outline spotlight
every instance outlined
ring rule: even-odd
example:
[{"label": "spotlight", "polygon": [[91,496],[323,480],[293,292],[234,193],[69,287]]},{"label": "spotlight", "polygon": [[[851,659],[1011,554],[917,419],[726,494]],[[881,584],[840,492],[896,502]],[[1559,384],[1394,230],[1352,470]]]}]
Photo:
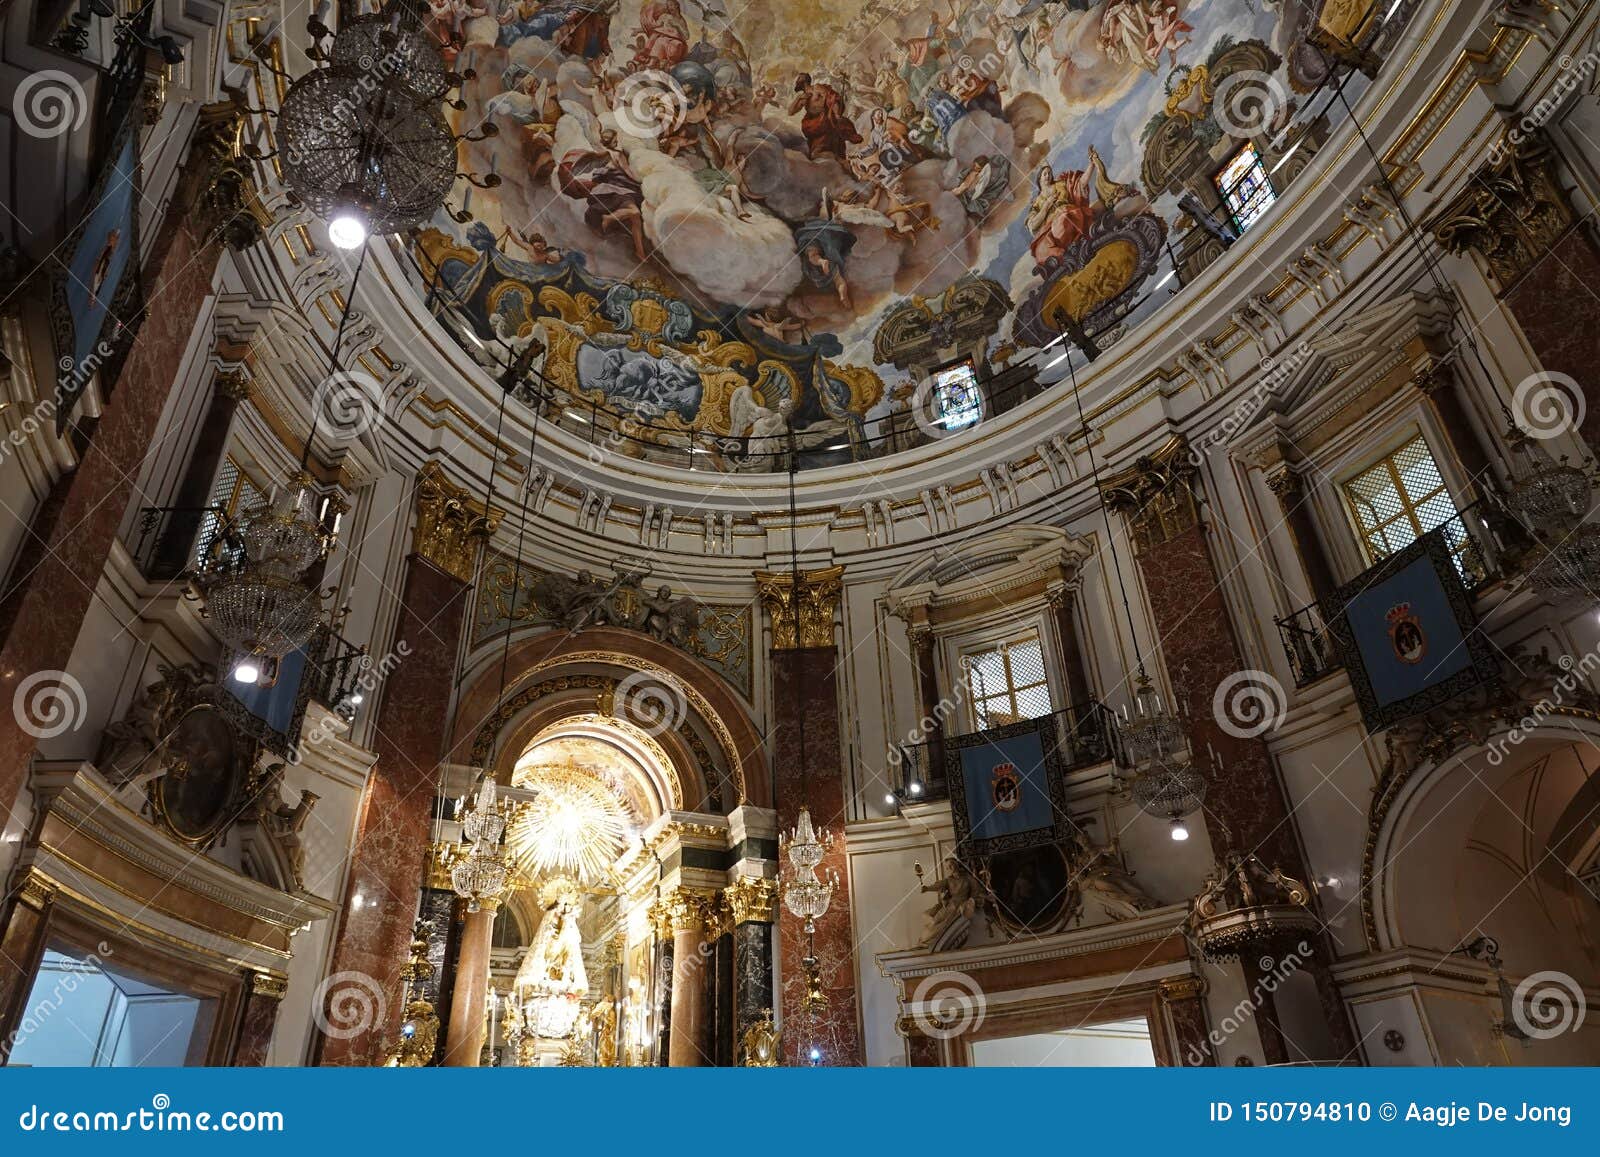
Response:
[{"label": "spotlight", "polygon": [[254,685],[259,682],[261,674],[260,665],[253,659],[243,659],[233,669],[232,675],[233,679],[241,684]]},{"label": "spotlight", "polygon": [[908,787],[909,794],[913,796],[921,796],[923,788],[920,782],[913,780]]},{"label": "spotlight", "polygon": [[885,804],[892,808],[896,806],[897,800],[895,795],[891,792],[885,794]]},{"label": "spotlight", "polygon": [[822,1057],[821,1051],[818,1047],[814,1046],[810,1048],[808,1056],[812,1066],[816,1066],[820,1065]]},{"label": "spotlight", "polygon": [[327,223],[329,239],[337,247],[348,250],[360,248],[367,240],[369,229],[367,216],[358,197],[349,192],[341,195]]},{"label": "spotlight", "polygon": [[1171,822],[1170,836],[1173,841],[1181,842],[1189,839],[1189,831],[1181,818],[1174,817]]}]

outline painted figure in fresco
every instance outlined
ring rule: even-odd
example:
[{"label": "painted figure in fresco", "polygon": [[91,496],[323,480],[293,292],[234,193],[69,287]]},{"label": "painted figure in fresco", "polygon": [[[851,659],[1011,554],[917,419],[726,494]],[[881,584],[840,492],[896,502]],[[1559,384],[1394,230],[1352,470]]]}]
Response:
[{"label": "painted figure in fresco", "polygon": [[952,191],[961,201],[969,215],[979,220],[986,218],[1001,201],[1010,199],[1011,195],[1009,184],[1012,167],[1008,159],[1001,154],[976,156],[964,173],[961,181]]},{"label": "painted figure in fresco", "polygon": [[670,70],[689,55],[689,31],[678,0],[647,0],[640,10],[640,26],[633,36],[635,52],[629,64],[629,71],[648,70]]},{"label": "painted figure in fresco", "polygon": [[1110,180],[1098,153],[1092,145],[1088,150],[1090,161],[1088,169],[1053,172],[1048,163],[1041,165],[1034,177],[1034,199],[1027,216],[1027,226],[1033,238],[1030,248],[1038,267],[1042,270],[1061,258],[1074,243],[1087,234],[1099,210],[1110,209],[1129,189]]},{"label": "painted figure in fresco", "polygon": [[802,114],[801,130],[807,141],[808,155],[815,159],[823,155],[831,155],[842,161],[846,159],[849,145],[861,143],[861,135],[846,113],[843,98],[831,85],[814,81],[810,73],[803,73],[796,77],[794,88],[795,95],[788,110],[788,115]]},{"label": "painted figure in fresco", "polygon": [[642,262],[647,258],[642,211],[644,197],[640,181],[617,146],[615,132],[602,129],[599,148],[573,150],[564,156],[557,168],[557,181],[562,194],[585,202],[585,222],[599,234],[621,230],[631,238],[635,257]]},{"label": "painted figure in fresco", "polygon": [[1152,48],[1155,42],[1152,32],[1150,12],[1143,0],[1109,0],[1102,13],[1099,40],[1099,45],[1109,58],[1120,63],[1135,63],[1154,74],[1159,66],[1159,51]]},{"label": "painted figure in fresco", "polygon": [[980,71],[972,57],[963,55],[949,74],[950,93],[969,110],[982,110],[996,117],[1004,117],[1000,83],[996,77],[986,75]]},{"label": "painted figure in fresco", "polygon": [[823,216],[806,221],[795,230],[795,237],[804,277],[815,286],[833,289],[842,305],[847,309],[851,307],[850,290],[844,274],[844,263],[856,241],[855,235],[845,226],[833,218],[831,205],[825,191],[823,202]]},{"label": "painted figure in fresco", "polygon": [[554,39],[557,46],[567,53],[589,60],[609,56],[611,49],[609,38],[609,26],[617,5],[615,0],[580,0],[572,8]]},{"label": "painted figure in fresco", "polygon": [[495,17],[500,26],[496,43],[507,48],[527,36],[550,40],[559,32],[573,12],[572,5],[558,1],[546,3],[541,0],[509,0]]},{"label": "painted figure in fresco", "polygon": [[1163,51],[1169,52],[1171,67],[1178,67],[1178,50],[1192,42],[1193,26],[1181,19],[1176,4],[1166,0],[1156,0],[1150,11],[1150,41],[1148,47],[1149,55],[1159,64]]},{"label": "painted figure in fresco", "polygon": [[512,236],[528,255],[532,263],[543,265],[558,264],[565,256],[565,250],[549,245],[542,233],[531,229],[513,231]]},{"label": "painted figure in fresco", "polygon": [[459,45],[464,42],[467,22],[472,19],[490,15],[489,7],[477,7],[465,0],[428,0],[428,15],[425,24],[440,44],[440,54],[447,67],[452,67],[459,53]]}]

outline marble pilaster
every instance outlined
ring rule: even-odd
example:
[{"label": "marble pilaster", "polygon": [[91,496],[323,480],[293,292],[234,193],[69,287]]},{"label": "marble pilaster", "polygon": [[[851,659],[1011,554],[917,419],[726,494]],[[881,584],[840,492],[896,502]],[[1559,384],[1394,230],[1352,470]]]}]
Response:
[{"label": "marble pilaster", "polygon": [[239,1033],[236,1039],[231,1063],[235,1067],[260,1067],[266,1064],[281,1003],[286,991],[286,980],[252,972],[248,981],[248,990],[244,1001]]}]

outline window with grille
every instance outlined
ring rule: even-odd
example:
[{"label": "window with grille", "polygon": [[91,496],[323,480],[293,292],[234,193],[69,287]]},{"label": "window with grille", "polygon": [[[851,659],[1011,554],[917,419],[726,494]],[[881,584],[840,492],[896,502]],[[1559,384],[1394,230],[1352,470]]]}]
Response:
[{"label": "window with grille", "polygon": [[1213,178],[1238,229],[1241,234],[1263,215],[1276,199],[1276,194],[1268,174],[1254,146],[1246,143]]},{"label": "window with grille", "polygon": [[203,515],[196,538],[195,560],[202,563],[211,558],[214,550],[220,547],[218,537],[227,519],[238,515],[264,498],[264,494],[249,478],[237,462],[231,456],[225,458],[218,472],[209,506],[223,509],[225,516],[209,510]]},{"label": "window with grille", "polygon": [[1041,642],[1035,633],[1002,644],[965,654],[963,661],[973,705],[974,724],[979,731],[1049,714],[1053,708],[1049,691]]},{"label": "window with grille", "polygon": [[1469,577],[1473,569],[1473,545],[1437,465],[1420,434],[1344,483],[1343,491],[1370,563],[1376,562],[1405,547],[1427,532],[1444,526],[1443,533],[1463,575]]}]

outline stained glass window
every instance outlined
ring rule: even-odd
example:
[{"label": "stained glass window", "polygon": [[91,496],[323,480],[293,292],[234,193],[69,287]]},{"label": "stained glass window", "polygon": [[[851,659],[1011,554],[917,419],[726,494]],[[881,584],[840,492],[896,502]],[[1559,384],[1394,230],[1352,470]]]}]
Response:
[{"label": "stained glass window", "polygon": [[965,428],[979,421],[982,416],[982,399],[976,372],[969,358],[934,371],[934,384],[933,395],[935,419],[947,432]]},{"label": "stained glass window", "polygon": [[1276,199],[1276,193],[1254,145],[1246,143],[1215,176],[1215,183],[1240,233],[1248,229]]}]

